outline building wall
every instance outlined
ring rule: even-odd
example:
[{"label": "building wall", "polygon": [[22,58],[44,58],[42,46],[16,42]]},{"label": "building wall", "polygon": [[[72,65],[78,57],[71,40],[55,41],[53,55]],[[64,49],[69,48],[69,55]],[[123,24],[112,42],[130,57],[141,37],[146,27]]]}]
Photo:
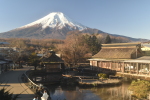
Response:
[{"label": "building wall", "polygon": [[[121,62],[117,61],[119,62],[109,61],[90,61],[91,65],[92,66],[93,66],[92,70],[100,71],[104,71],[102,70],[106,71],[104,69],[112,71],[110,70],[114,71],[115,70],[117,72],[126,73],[133,74],[146,75],[150,75],[150,64],[148,63],[136,62],[132,63],[134,62]],[[97,67],[96,65],[97,63]]]},{"label": "building wall", "polygon": [[54,64],[45,64],[46,70],[46,72],[57,72],[61,71],[61,64],[56,64],[58,63]]},{"label": "building wall", "polygon": [[120,71],[122,71],[123,70],[122,65],[123,67],[123,63],[118,62],[104,61],[90,61],[90,65],[92,70],[95,70],[100,71],[100,68],[113,70]]}]

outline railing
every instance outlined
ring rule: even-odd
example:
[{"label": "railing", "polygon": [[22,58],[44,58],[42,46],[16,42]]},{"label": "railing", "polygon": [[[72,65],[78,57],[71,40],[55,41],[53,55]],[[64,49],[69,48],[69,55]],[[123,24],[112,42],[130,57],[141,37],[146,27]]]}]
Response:
[{"label": "railing", "polygon": [[[27,72],[27,70],[24,74],[27,79],[31,84],[30,85],[31,87],[29,88],[32,88],[32,86],[39,87],[37,88],[42,87],[40,86],[35,83],[28,77],[26,73]],[[34,89],[34,88],[33,87],[33,89]]]},{"label": "railing", "polygon": [[[36,91],[38,88],[42,88],[47,91],[48,94],[50,98],[50,92],[48,88],[40,84],[39,86],[39,85],[33,82],[31,79],[28,77],[27,72],[32,69],[30,69],[23,74],[24,76],[23,77],[24,77],[24,82],[27,82],[29,85],[28,86],[30,89],[33,90],[34,92],[36,94],[37,91]],[[24,76],[25,76],[25,77]]]}]

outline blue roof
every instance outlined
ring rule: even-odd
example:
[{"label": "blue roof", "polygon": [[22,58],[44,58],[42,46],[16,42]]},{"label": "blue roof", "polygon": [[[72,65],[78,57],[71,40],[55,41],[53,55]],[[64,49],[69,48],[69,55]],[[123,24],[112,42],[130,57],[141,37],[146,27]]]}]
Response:
[{"label": "blue roof", "polygon": [[7,42],[0,42],[0,44],[10,44]]}]

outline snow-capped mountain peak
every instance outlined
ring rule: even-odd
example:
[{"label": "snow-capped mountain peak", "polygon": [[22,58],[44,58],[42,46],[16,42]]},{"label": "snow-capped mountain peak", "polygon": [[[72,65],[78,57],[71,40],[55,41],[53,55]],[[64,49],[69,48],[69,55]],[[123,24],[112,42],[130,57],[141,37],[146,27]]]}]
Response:
[{"label": "snow-capped mountain peak", "polygon": [[53,12],[44,17],[36,21],[26,25],[20,28],[22,28],[27,27],[38,24],[42,25],[42,28],[44,28],[48,27],[53,28],[58,27],[56,28],[60,29],[66,26],[71,30],[77,30],[75,29],[82,30],[87,28],[87,27],[81,24],[74,21],[62,13],[60,12]]}]

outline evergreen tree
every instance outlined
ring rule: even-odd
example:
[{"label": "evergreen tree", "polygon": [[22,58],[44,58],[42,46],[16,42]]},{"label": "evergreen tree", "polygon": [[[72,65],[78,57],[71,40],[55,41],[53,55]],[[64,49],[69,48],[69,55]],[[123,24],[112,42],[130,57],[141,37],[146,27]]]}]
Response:
[{"label": "evergreen tree", "polygon": [[40,58],[35,54],[37,53],[32,53],[29,57],[29,62],[33,67],[34,65],[34,70],[36,70],[36,68],[39,64],[40,62]]},{"label": "evergreen tree", "polygon": [[0,88],[0,100],[17,100],[17,99],[20,94],[14,95],[13,94],[9,92],[9,89],[7,92],[6,88],[2,88],[1,90]]},{"label": "evergreen tree", "polygon": [[88,45],[90,50],[93,55],[97,53],[97,51],[98,53],[101,48],[101,43],[99,43],[97,37],[93,34],[92,36],[89,35],[85,35],[84,34],[83,39],[87,45]]},{"label": "evergreen tree", "polygon": [[107,35],[105,40],[104,43],[107,44],[111,43],[111,39],[109,35]]}]

